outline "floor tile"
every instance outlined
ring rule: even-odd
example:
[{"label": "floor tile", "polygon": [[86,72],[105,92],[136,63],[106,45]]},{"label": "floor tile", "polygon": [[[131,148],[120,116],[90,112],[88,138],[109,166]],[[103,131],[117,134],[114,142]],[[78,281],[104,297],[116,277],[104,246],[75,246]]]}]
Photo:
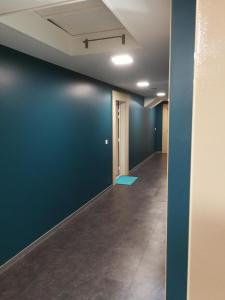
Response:
[{"label": "floor tile", "polygon": [[58,229],[55,233],[6,271],[0,275],[0,300],[7,300],[149,300],[165,300],[165,267],[166,233],[167,189],[166,176],[166,155],[156,154],[131,174],[140,178],[133,186],[115,186],[104,194]]}]

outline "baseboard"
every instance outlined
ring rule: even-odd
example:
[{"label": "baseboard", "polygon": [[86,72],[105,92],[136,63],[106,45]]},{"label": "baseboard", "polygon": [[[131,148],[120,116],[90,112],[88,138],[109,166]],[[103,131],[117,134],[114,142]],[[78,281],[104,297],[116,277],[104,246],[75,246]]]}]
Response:
[{"label": "baseboard", "polygon": [[54,234],[63,226],[73,218],[83,211],[97,200],[106,192],[112,189],[113,185],[111,185],[104,190],[91,199],[86,203],[67,217],[44,234],[36,240],[30,244],[13,257],[2,265],[1,267],[0,265],[0,275],[4,272],[17,262],[28,254],[34,249]]},{"label": "baseboard", "polygon": [[157,152],[154,152],[145,159],[140,163],[130,170],[129,173],[132,174],[133,173],[138,169],[147,161],[151,159],[155,154],[160,153],[162,152],[158,151],[155,151]]},{"label": "baseboard", "polygon": [[[36,240],[26,247],[13,257],[2,265],[1,267],[0,265],[0,274],[4,272],[17,262],[28,254],[34,249],[54,234],[63,226],[68,222],[74,217],[85,210],[88,207],[101,197],[104,193],[111,189],[112,189],[113,185],[111,185],[104,190],[91,199],[86,203],[67,217],[44,234]],[[144,163],[152,158],[155,154],[160,153],[162,153],[160,151],[156,151],[149,156],[144,160],[129,171],[130,174],[134,173],[135,171],[141,167]]]}]

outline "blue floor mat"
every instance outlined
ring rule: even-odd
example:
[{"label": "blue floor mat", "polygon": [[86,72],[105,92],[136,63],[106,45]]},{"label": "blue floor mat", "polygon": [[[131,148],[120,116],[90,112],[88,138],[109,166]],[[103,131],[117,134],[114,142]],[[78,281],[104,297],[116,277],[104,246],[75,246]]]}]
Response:
[{"label": "blue floor mat", "polygon": [[116,180],[116,184],[123,185],[129,185],[129,186],[133,184],[138,178],[139,177],[127,176],[119,176]]}]

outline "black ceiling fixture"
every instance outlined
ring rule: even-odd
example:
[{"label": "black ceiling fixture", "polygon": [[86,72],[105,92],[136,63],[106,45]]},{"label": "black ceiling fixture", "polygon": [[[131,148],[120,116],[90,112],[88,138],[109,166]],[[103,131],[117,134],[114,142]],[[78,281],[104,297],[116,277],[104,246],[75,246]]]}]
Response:
[{"label": "black ceiling fixture", "polygon": [[85,46],[86,49],[90,48],[89,47],[89,43],[91,42],[105,40],[110,39],[121,38],[122,42],[122,45],[125,45],[126,39],[126,38],[125,34],[121,34],[123,35],[115,36],[105,37],[101,38],[91,39],[85,39],[83,42]]}]

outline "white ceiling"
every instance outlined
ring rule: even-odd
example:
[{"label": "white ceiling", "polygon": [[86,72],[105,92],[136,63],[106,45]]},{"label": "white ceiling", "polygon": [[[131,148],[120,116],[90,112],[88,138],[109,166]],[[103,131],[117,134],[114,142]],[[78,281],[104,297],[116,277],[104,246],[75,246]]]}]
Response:
[{"label": "white ceiling", "polygon": [[58,25],[73,36],[100,32],[107,31],[124,29],[124,27],[119,21],[103,3],[99,0],[88,1],[76,2],[69,4],[51,7],[38,10],[36,12],[43,17],[52,21]]},{"label": "white ceiling", "polygon": [[[31,55],[115,85],[148,97],[154,96],[155,92],[152,88],[167,91],[168,83],[169,48],[170,10],[170,0],[104,0],[105,5],[99,0],[81,0],[73,1],[39,0],[28,1],[24,0],[17,1],[13,0],[1,0],[0,5],[0,43]],[[102,37],[107,33],[126,33],[127,41],[125,48],[119,41],[108,42],[102,41],[94,46],[85,53],[82,42],[84,38],[96,37],[96,33]],[[122,52],[131,54],[134,58],[134,64],[126,67],[116,67],[111,64],[110,59],[111,55]],[[141,90],[136,87],[136,82],[143,79],[151,82],[149,89]],[[32,33],[32,28],[25,23],[21,25],[20,19],[26,20],[26,16],[32,20],[37,19]],[[39,26],[47,26],[43,36],[36,30],[40,21],[46,22]],[[49,23],[45,19],[50,19],[65,30],[65,32]],[[49,30],[48,41],[45,34]],[[30,32],[26,31],[28,27]]]},{"label": "white ceiling", "polygon": [[34,9],[38,7],[54,5],[55,4],[69,2],[71,1],[49,0],[1,0],[0,5],[0,14],[12,13],[15,12],[30,9]]}]

